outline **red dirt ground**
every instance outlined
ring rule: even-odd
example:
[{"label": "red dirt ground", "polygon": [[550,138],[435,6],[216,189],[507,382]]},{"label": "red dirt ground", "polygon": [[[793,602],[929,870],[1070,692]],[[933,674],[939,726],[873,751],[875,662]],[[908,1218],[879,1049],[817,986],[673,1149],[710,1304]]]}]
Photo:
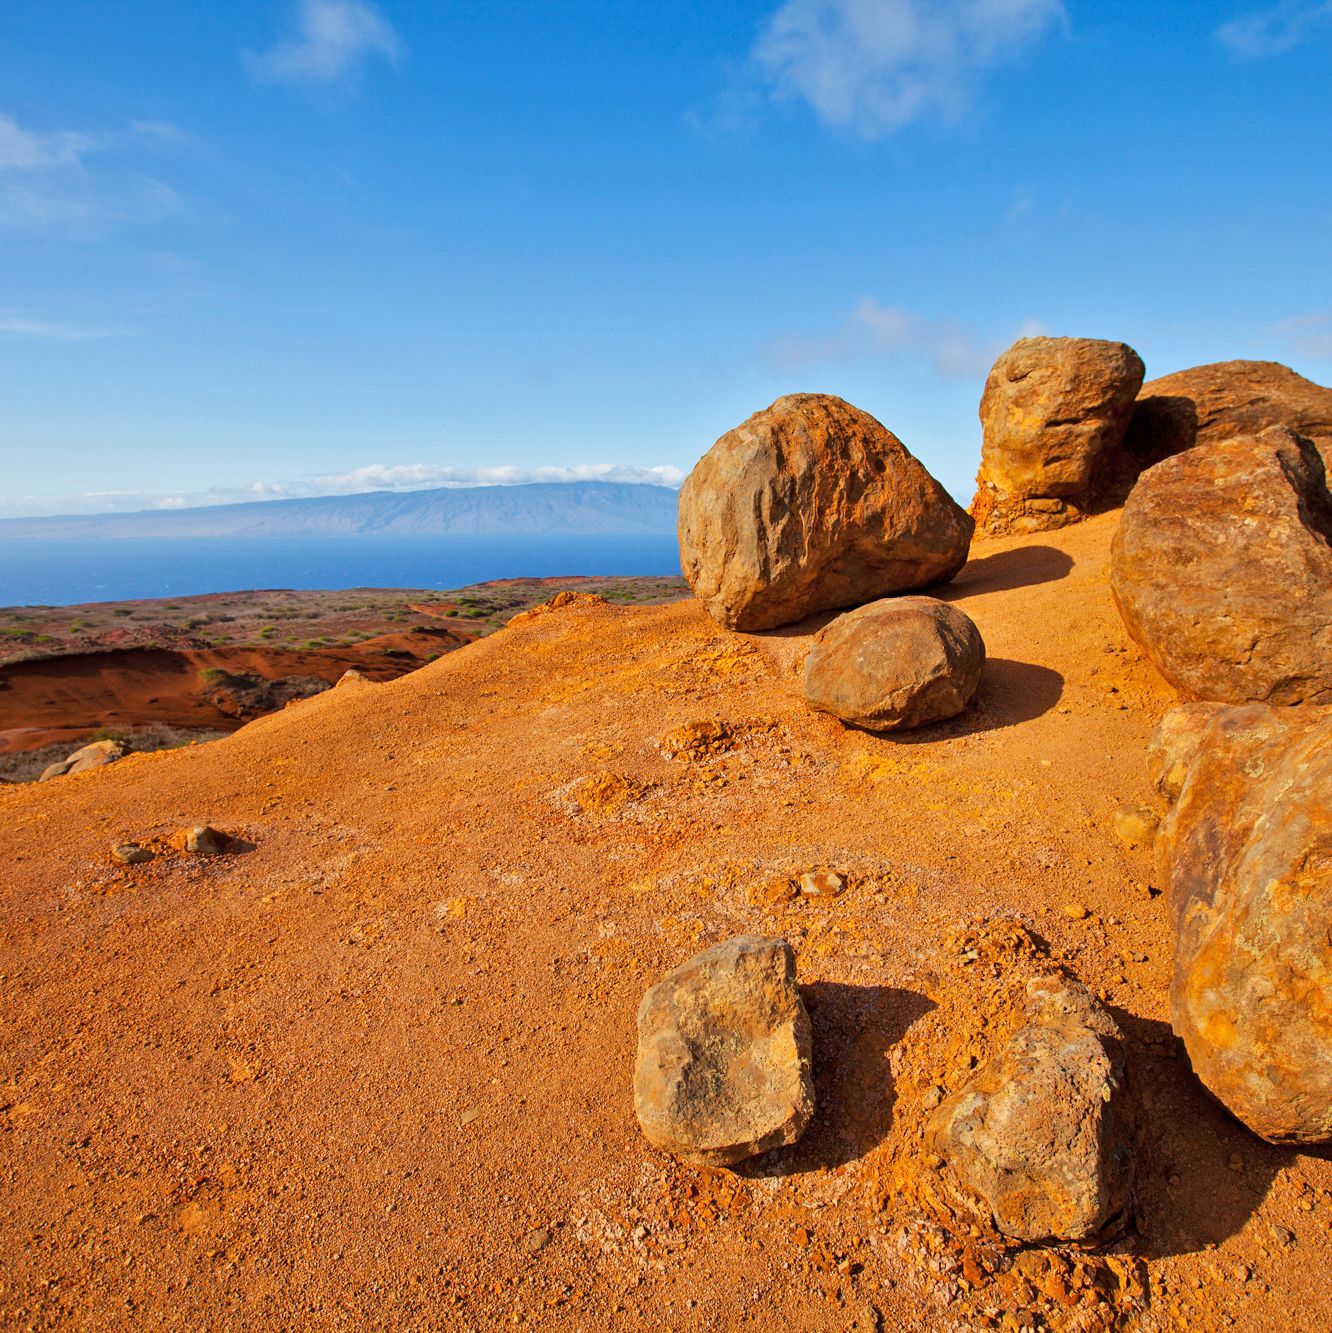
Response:
[{"label": "red dirt ground", "polygon": [[[895,740],[853,731],[807,709],[797,679],[811,627],[746,637],[720,631],[694,603],[628,609],[580,602],[511,627],[389,683],[345,686],[248,725],[230,738],[43,784],[0,788],[0,1108],[0,1323],[17,1328],[870,1329],[1011,1327],[1321,1329],[1332,1325],[1332,1167],[1325,1153],[1282,1150],[1258,1142],[1203,1093],[1165,1025],[1171,938],[1146,851],[1123,847],[1111,827],[1121,803],[1149,801],[1143,745],[1173,696],[1126,637],[1108,596],[1107,555],[1115,514],[1036,539],[985,543],[946,594],[977,620],[991,653],[977,705],[959,720]],[[1139,1230],[1112,1259],[1124,1290],[1092,1287],[1076,1255],[1041,1250],[1000,1276],[892,1197],[895,1052],[946,994],[964,922],[1015,914],[1106,997],[1124,1028],[1147,1130],[1139,1168]],[[681,1168],[651,1150],[635,1129],[631,1092],[636,1007],[645,988],[695,950],[740,931],[778,932],[793,942],[813,1019],[819,1112],[801,1144],[736,1174]],[[111,863],[110,847],[208,821],[253,844],[247,853],[202,861],[174,853],[130,870]],[[849,880],[842,898],[751,906],[750,886],[825,864]],[[660,736],[707,717],[731,724],[728,744],[691,762],[662,756]]]}]

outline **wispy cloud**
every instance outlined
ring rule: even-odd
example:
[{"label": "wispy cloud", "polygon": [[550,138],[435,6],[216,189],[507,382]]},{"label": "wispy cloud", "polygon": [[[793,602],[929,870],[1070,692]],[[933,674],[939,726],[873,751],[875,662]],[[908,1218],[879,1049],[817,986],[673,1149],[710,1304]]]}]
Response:
[{"label": "wispy cloud", "polygon": [[1236,56],[1245,59],[1256,59],[1280,55],[1323,33],[1332,31],[1332,0],[1283,0],[1278,4],[1242,15],[1215,30],[1214,37]]},{"label": "wispy cloud", "polygon": [[124,131],[94,135],[73,131],[38,131],[22,126],[11,116],[0,111],[0,227],[48,236],[86,238],[98,235],[120,222],[156,220],[176,210],[180,201],[171,186],[125,163],[125,153],[133,144],[162,143],[170,133],[173,142],[185,141],[184,133],[162,122],[139,123]]},{"label": "wispy cloud", "polygon": [[35,318],[12,312],[0,311],[0,339],[17,341],[72,342],[95,340],[126,336],[130,330],[120,326]]},{"label": "wispy cloud", "polygon": [[594,464],[529,468],[512,465],[464,468],[426,464],[396,465],[375,464],[353,470],[282,481],[258,481],[242,486],[220,486],[201,491],[157,492],[88,492],[0,497],[0,517],[25,517],[170,509],[379,491],[404,492],[442,487],[463,488],[481,485],[514,485],[535,482],[610,481],[678,487],[685,477],[681,469],[667,465],[647,467],[615,464]]},{"label": "wispy cloud", "polygon": [[1012,59],[1050,31],[1067,25],[1063,0],[786,0],[765,24],[750,57],[774,98],[804,100],[826,126],[850,129],[868,138],[883,136],[925,117],[960,118],[970,107],[984,70]]},{"label": "wispy cloud", "polygon": [[[764,350],[765,359],[780,373],[795,373],[821,364],[854,362],[866,359],[895,360],[913,358],[924,361],[943,378],[969,378],[985,374],[1007,342],[984,340],[975,330],[951,321],[927,318],[898,307],[886,307],[871,298],[863,298],[836,332],[819,338],[789,337],[773,341]],[[1031,321],[1013,334],[1013,338],[1042,332],[1039,325]]]},{"label": "wispy cloud", "polygon": [[1273,326],[1272,332],[1301,354],[1311,358],[1332,360],[1332,315],[1323,313],[1306,315],[1285,320]]},{"label": "wispy cloud", "polygon": [[405,45],[392,26],[369,0],[301,0],[295,32],[265,52],[244,54],[245,64],[253,76],[267,82],[284,82],[306,87],[328,86],[357,75],[368,60],[377,57],[396,62],[405,54]]}]

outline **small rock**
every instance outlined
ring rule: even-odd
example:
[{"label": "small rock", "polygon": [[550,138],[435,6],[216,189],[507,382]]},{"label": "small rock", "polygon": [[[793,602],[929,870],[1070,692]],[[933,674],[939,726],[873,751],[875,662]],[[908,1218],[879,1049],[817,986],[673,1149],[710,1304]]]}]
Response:
[{"label": "small rock", "polygon": [[974,623],[959,608],[926,596],[882,599],[840,616],[818,632],[806,660],[803,681],[806,697],[815,708],[830,713],[849,724],[875,730],[908,729],[951,718],[964,710],[976,692],[985,658],[984,644]]},{"label": "small rock", "polygon": [[1131,848],[1139,848],[1149,843],[1155,833],[1159,821],[1157,815],[1150,808],[1138,805],[1121,808],[1114,814],[1114,830],[1121,841]]},{"label": "small rock", "polygon": [[803,873],[799,879],[799,891],[802,896],[813,898],[826,898],[839,896],[844,890],[845,882],[841,876],[829,870],[818,870]]},{"label": "small rock", "polygon": [[1244,1159],[1237,1153],[1231,1153],[1228,1158],[1227,1163],[1228,1170],[1238,1173],[1242,1172],[1245,1168]]},{"label": "small rock", "polygon": [[1294,1246],[1296,1239],[1295,1233],[1288,1228],[1274,1223],[1270,1228],[1270,1233],[1275,1241],[1284,1247]]},{"label": "small rock", "polygon": [[125,843],[114,846],[111,853],[113,858],[123,864],[132,865],[145,863],[154,859],[154,852],[136,843]]},{"label": "small rock", "polygon": [[786,940],[740,935],[694,956],[646,992],[638,1012],[638,1044],[634,1088],[636,1113],[644,1135],[654,1146],[699,1165],[728,1165],[796,1141],[813,1116],[812,1037],[808,1014],[795,984],[795,956]]},{"label": "small rock", "polygon": [[943,1100],[928,1121],[925,1145],[946,1160],[941,1178],[963,1209],[1008,1238],[1029,1242],[1092,1239],[1125,1220],[1130,1195],[1132,1114],[1127,1100],[1122,1042],[1117,1027],[1104,1007],[1075,978],[1053,973],[1028,980],[1024,1023],[962,1089]]},{"label": "small rock", "polygon": [[344,671],[335,684],[335,688],[353,685],[372,683],[367,675],[357,668],[352,667]]},{"label": "small rock", "polygon": [[61,760],[43,770],[39,780],[46,781],[59,776],[77,773],[104,766],[123,758],[129,753],[128,747],[121,741],[109,739],[91,743],[80,748]]},{"label": "small rock", "polygon": [[528,1234],[524,1243],[525,1248],[529,1254],[536,1255],[546,1248],[552,1240],[552,1233],[546,1229],[536,1229]]},{"label": "small rock", "polygon": [[922,1103],[927,1110],[934,1110],[941,1102],[946,1092],[940,1085],[933,1085],[922,1095]]},{"label": "small rock", "polygon": [[1066,916],[1075,920],[1079,920],[1086,919],[1090,914],[1089,908],[1079,903],[1071,902],[1065,904],[1063,909]]},{"label": "small rock", "polygon": [[189,854],[210,856],[223,854],[231,850],[232,840],[229,835],[211,826],[196,826],[186,831],[184,839],[184,848]]}]

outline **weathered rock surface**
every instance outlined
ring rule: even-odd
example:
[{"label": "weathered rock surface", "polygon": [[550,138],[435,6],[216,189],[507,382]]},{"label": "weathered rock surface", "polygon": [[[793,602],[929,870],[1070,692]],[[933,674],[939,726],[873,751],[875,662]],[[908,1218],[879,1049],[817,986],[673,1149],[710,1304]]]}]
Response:
[{"label": "weathered rock surface", "polygon": [[839,616],[818,633],[804,665],[804,691],[812,706],[854,725],[877,730],[907,729],[953,717],[965,708],[976,692],[985,656],[984,644],[975,625],[962,610],[928,596],[884,599]]},{"label": "weathered rock surface", "polygon": [[1122,343],[1095,339],[1035,337],[1021,339],[998,358],[987,379],[979,408],[983,434],[981,466],[971,511],[981,527],[989,532],[1034,531],[1062,526],[1093,511],[1102,459],[1120,450],[1145,370],[1135,350]]},{"label": "weathered rock surface", "polygon": [[1269,427],[1283,425],[1311,439],[1325,452],[1332,444],[1332,390],[1308,380],[1278,362],[1240,360],[1194,367],[1143,384],[1125,440],[1125,450],[1142,468],[1199,445],[1220,443],[1241,436],[1258,434]]},{"label": "weathered rock surface", "polygon": [[47,767],[40,775],[40,781],[46,781],[59,776],[81,772],[109,764],[124,757],[129,753],[128,747],[122,742],[110,739],[89,743],[62,760]]},{"label": "weathered rock surface", "polygon": [[146,863],[154,859],[155,854],[151,849],[136,843],[123,843],[114,846],[111,854],[114,860],[122,864],[133,865]]},{"label": "weathered rock surface", "polygon": [[1028,981],[1026,1020],[995,1057],[958,1091],[942,1100],[928,1122],[925,1142],[943,1161],[944,1183],[957,1203],[1004,1236],[1025,1242],[1090,1239],[1113,1229],[1126,1213],[1130,1195],[1132,1114],[1127,1101],[1121,1035],[1110,1015],[1078,981],[1054,972]]},{"label": "weathered rock surface", "polygon": [[1162,823],[1157,842],[1158,865],[1177,932],[1171,1000],[1173,1024],[1201,1081],[1248,1127],[1269,1141],[1307,1143],[1332,1140],[1332,862],[1332,709],[1250,705],[1219,710],[1196,742],[1174,807]]},{"label": "weathered rock surface", "polygon": [[696,1164],[727,1165],[795,1141],[810,1121],[814,1106],[810,1021],[795,984],[795,957],[786,940],[740,935],[697,954],[646,992],[638,1013],[638,1049],[635,1076],[635,1107],[642,1131],[653,1145]]},{"label": "weathered rock surface", "polygon": [[714,619],[730,628],[752,632],[793,623],[818,612],[861,604],[893,593],[913,591],[948,581],[966,562],[973,521],[890,431],[866,413],[833,396],[798,394],[785,396],[720,438],[694,468],[679,495],[679,533],[684,576]]},{"label": "weathered rock surface", "polygon": [[1227,705],[1211,701],[1198,701],[1174,707],[1162,717],[1149,740],[1147,750],[1147,766],[1150,779],[1161,796],[1173,803],[1178,796],[1202,738],[1213,719]]},{"label": "weathered rock surface", "polygon": [[1188,699],[1287,704],[1332,702],[1332,503],[1321,457],[1311,442],[1282,427],[1219,444],[1201,445],[1158,464],[1141,478],[1127,501],[1112,547],[1111,580],[1115,598],[1128,630],[1164,677]]}]

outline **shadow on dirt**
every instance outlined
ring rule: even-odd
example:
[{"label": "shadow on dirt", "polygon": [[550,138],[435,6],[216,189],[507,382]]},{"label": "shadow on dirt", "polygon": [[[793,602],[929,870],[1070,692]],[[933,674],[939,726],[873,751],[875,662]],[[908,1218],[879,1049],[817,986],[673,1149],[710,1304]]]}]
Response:
[{"label": "shadow on dirt", "polygon": [[768,1154],[737,1168],[739,1174],[754,1177],[784,1176],[834,1168],[859,1159],[882,1141],[891,1124],[894,1096],[889,1054],[911,1025],[934,1006],[925,996],[907,989],[884,986],[861,986],[817,981],[799,988],[810,1014],[813,1031],[816,1110],[813,1121],[798,1143]]},{"label": "shadow on dirt", "polygon": [[903,745],[931,743],[964,735],[984,733],[1036,719],[1055,707],[1062,696],[1065,680],[1062,674],[1050,668],[1005,658],[987,658],[976,697],[970,706],[957,716],[943,722],[897,732],[876,732],[858,728],[850,728]]},{"label": "shadow on dirt", "polygon": [[1185,1050],[1166,1022],[1144,1019],[1112,1006],[1112,1012],[1126,1038],[1130,1079],[1139,1108],[1141,1132],[1135,1187],[1137,1224],[1144,1256],[1154,1258],[1191,1254],[1216,1246],[1242,1230],[1264,1200],[1276,1176],[1304,1154],[1332,1161],[1329,1149],[1295,1149],[1268,1144],[1246,1128],[1209,1094],[1191,1069]]},{"label": "shadow on dirt", "polygon": [[961,600],[971,596],[1009,590],[1055,581],[1064,577],[1074,569],[1074,561],[1068,554],[1054,547],[1036,545],[1020,547],[987,555],[968,561],[961,572],[947,585],[930,591],[930,595],[949,601]]}]

